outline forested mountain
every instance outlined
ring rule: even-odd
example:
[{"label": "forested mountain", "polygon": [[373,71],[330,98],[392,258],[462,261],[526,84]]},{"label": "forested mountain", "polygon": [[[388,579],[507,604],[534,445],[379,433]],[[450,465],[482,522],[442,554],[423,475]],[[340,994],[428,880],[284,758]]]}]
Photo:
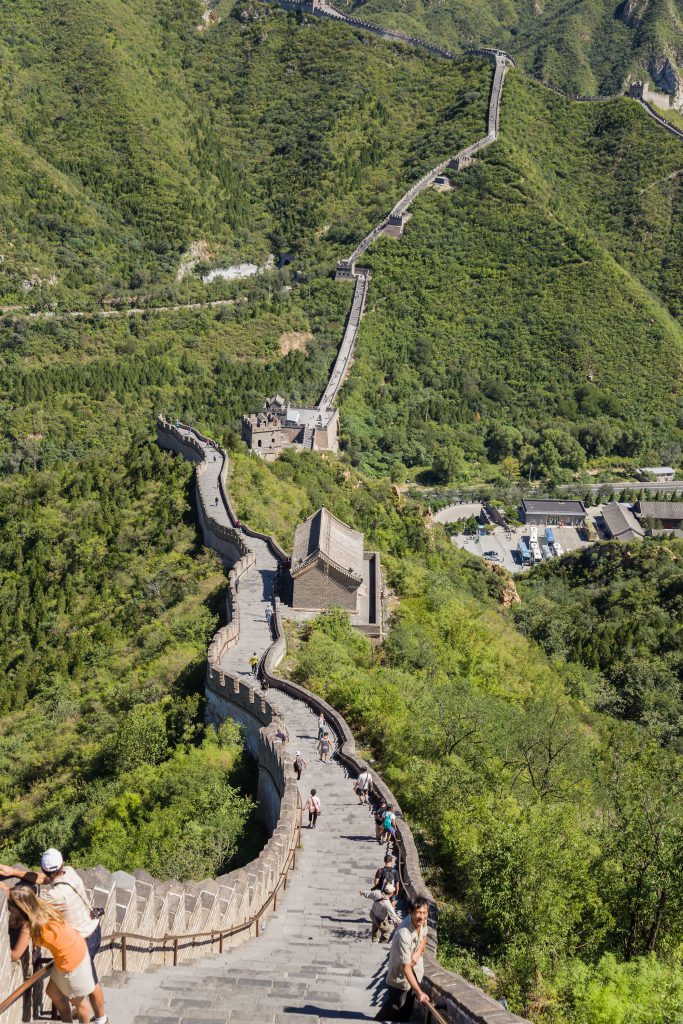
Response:
[{"label": "forested mountain", "polygon": [[588,95],[621,93],[628,83],[642,77],[669,93],[680,110],[683,105],[683,8],[680,0],[583,0],[569,4],[559,0],[477,0],[464,4],[455,0],[409,0],[347,0],[339,6],[362,17],[418,34],[461,48],[473,45],[499,46],[512,53],[521,65],[537,78],[571,94]]},{"label": "forested mountain", "polygon": [[629,100],[590,104],[569,101],[514,73],[505,84],[501,141],[458,175],[453,192],[421,196],[400,246],[383,239],[369,253],[374,283],[360,339],[356,373],[342,400],[350,448],[358,462],[378,466],[429,464],[446,445],[453,448],[452,461],[460,478],[474,459],[515,457],[523,474],[565,480],[591,458],[678,458],[683,439],[680,385],[683,338],[683,184],[680,141],[658,128]]},{"label": "forested mountain", "polygon": [[195,1],[89,0],[58,3],[20,3],[0,12],[0,60],[3,65],[1,130],[0,185],[4,199],[0,213],[0,303],[62,304],[71,309],[90,299],[173,288],[182,253],[200,239],[215,262],[264,261],[269,252],[294,249],[301,260],[314,253],[316,264],[336,257],[339,246],[357,238],[391,205],[398,188],[428,167],[435,153],[447,152],[482,130],[490,73],[483,61],[458,66],[357,35],[342,26],[314,22],[310,26],[263,4],[238,3],[212,31],[198,32],[203,6]]},{"label": "forested mountain", "polygon": [[[339,458],[288,454],[270,468],[246,455],[238,436],[240,416],[275,391],[311,403],[323,390],[349,308],[350,288],[332,280],[333,267],[424,170],[485,133],[492,65],[478,56],[450,62],[325,21],[247,0],[205,6],[194,0],[18,0],[0,10],[0,536],[0,859],[35,860],[40,848],[57,842],[76,860],[190,876],[216,872],[245,850],[254,785],[235,730],[203,731],[201,693],[206,643],[221,617],[222,567],[199,546],[189,469],[153,448],[154,413],[183,417],[228,444],[237,514],[289,545],[295,524],[324,503],[378,547],[399,603],[387,644],[375,652],[334,613],[292,635],[292,672],[346,712],[424,835],[443,906],[442,955],[481,984],[484,959],[497,971],[491,989],[543,1024],[671,1024],[683,1010],[680,759],[680,544],[608,545],[542,569],[523,583],[521,608],[502,611],[503,576],[457,552],[414,499],[399,497],[387,478],[439,465],[458,483],[486,468],[560,482],[596,459],[680,459],[683,255],[681,143],[657,127],[632,100],[583,105],[557,96],[523,71],[584,92],[619,87],[631,65],[650,61],[648,46],[671,45],[678,7],[665,3],[614,9],[595,0],[574,5],[444,4],[393,11],[372,0],[363,11],[462,44],[476,40],[509,44],[523,65],[506,76],[499,141],[452,178],[453,189],[421,195],[401,240],[382,239],[366,256],[373,274],[355,362],[340,402],[344,449]],[[292,255],[293,266],[235,283],[203,284],[205,270],[247,260],[263,265],[270,253]],[[104,318],[97,311],[134,300],[149,312]],[[225,305],[151,311],[154,307],[221,298]],[[178,281],[183,253],[199,261]]]}]

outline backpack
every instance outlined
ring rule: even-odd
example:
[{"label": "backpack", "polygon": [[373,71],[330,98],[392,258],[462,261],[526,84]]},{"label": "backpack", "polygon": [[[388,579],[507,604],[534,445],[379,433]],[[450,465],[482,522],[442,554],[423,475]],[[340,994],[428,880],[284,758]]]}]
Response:
[{"label": "backpack", "polygon": [[394,825],[395,818],[395,814],[392,812],[387,812],[384,817],[383,822],[384,828],[388,831],[392,829]]},{"label": "backpack", "polygon": [[297,757],[294,762],[294,766],[298,771],[302,771],[304,766],[304,762],[302,758],[301,757]]}]

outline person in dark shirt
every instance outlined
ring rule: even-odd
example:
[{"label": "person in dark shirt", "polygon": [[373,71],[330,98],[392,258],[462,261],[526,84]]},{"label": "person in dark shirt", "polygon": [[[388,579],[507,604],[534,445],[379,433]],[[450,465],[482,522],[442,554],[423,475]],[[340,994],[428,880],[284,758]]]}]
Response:
[{"label": "person in dark shirt", "polygon": [[374,880],[373,889],[384,892],[388,886],[393,886],[392,902],[396,902],[400,889],[400,877],[393,858],[389,853],[384,857],[384,865],[377,869]]}]

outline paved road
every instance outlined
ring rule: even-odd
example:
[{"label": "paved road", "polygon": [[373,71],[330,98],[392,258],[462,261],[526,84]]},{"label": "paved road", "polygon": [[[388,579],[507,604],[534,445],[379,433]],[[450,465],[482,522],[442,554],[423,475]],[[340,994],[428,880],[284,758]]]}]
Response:
[{"label": "paved road", "polygon": [[13,318],[55,320],[76,319],[95,317],[107,318],[130,317],[149,313],[172,312],[183,310],[199,310],[205,308],[212,308],[235,305],[237,300],[217,300],[170,305],[143,307],[131,307],[123,309],[99,309],[80,311],[56,311],[50,310],[30,312],[19,306],[0,306],[0,315],[7,315]]}]

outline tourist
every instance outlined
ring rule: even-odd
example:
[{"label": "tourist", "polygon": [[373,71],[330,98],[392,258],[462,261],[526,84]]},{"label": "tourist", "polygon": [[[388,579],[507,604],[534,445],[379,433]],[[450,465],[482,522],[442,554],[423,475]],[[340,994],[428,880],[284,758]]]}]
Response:
[{"label": "tourist", "polygon": [[256,652],[254,651],[252,656],[249,660],[252,675],[256,676],[259,662],[259,658]]},{"label": "tourist", "polygon": [[327,763],[327,760],[331,746],[328,732],[324,732],[322,737],[319,741],[317,747],[321,763]]},{"label": "tourist", "polygon": [[306,767],[306,762],[301,753],[298,749],[293,764],[297,779],[297,781],[301,781],[301,776]]},{"label": "tourist", "polygon": [[11,953],[12,961],[19,960],[32,940],[35,946],[47,948],[55,958],[46,992],[64,1021],[71,1021],[71,1003],[74,1007],[80,1023],[89,1024],[91,1017],[91,997],[96,985],[86,942],[82,935],[65,922],[64,915],[55,904],[39,897],[27,886],[17,886],[9,892],[8,900],[26,920],[26,927],[22,928],[19,940]]},{"label": "tourist", "polygon": [[429,996],[420,988],[424,973],[423,956],[427,940],[428,900],[423,897],[419,897],[410,902],[409,914],[400,922],[393,935],[387,968],[386,983],[388,991],[383,1004],[375,1017],[376,1020],[408,1022],[411,1018],[416,997],[421,1004],[429,1002]]},{"label": "tourist", "polygon": [[60,851],[51,847],[41,855],[41,870],[34,871],[0,865],[0,876],[15,877],[29,885],[38,885],[40,898],[55,905],[64,916],[66,924],[77,931],[85,940],[90,957],[95,987],[90,997],[97,1024],[104,1024],[107,1019],[103,992],[96,971],[95,958],[100,949],[102,938],[100,919],[103,913],[92,908],[87,898],[85,887],[79,875],[72,867],[65,865]]},{"label": "tourist", "polygon": [[322,711],[318,719],[318,742],[321,741],[325,732],[325,720]]},{"label": "tourist", "polygon": [[307,801],[304,810],[308,811],[308,828],[315,828],[318,816],[321,812],[321,806],[320,801],[316,794],[316,789],[311,789],[310,796]]},{"label": "tourist", "polygon": [[358,797],[359,804],[367,804],[372,780],[371,774],[367,768],[358,776],[354,786],[354,791]]},{"label": "tourist", "polygon": [[389,885],[391,886],[394,894],[392,898],[394,903],[398,897],[400,885],[399,873],[395,865],[395,861],[391,854],[387,853],[384,858],[384,865],[377,869],[374,880],[373,890],[386,891]]},{"label": "tourist", "polygon": [[288,741],[289,737],[287,728],[284,724],[280,723],[277,730],[275,735],[276,739],[280,740],[283,745]]},{"label": "tourist", "polygon": [[215,506],[218,506],[219,502],[219,498],[220,497],[216,496],[215,501]]},{"label": "tourist", "polygon": [[380,801],[374,812],[376,840],[378,844],[382,844],[384,841],[384,817],[388,806],[384,798],[380,798]]},{"label": "tourist", "polygon": [[384,836],[388,844],[395,840],[396,836],[396,831],[395,827],[396,815],[393,810],[393,805],[388,804],[385,811],[382,824]]},{"label": "tourist", "polygon": [[360,895],[374,902],[370,912],[371,928],[371,942],[383,942],[389,939],[394,927],[400,923],[400,919],[396,913],[391,901],[394,891],[394,886],[389,883],[384,891],[373,889],[369,891],[360,891]]}]

